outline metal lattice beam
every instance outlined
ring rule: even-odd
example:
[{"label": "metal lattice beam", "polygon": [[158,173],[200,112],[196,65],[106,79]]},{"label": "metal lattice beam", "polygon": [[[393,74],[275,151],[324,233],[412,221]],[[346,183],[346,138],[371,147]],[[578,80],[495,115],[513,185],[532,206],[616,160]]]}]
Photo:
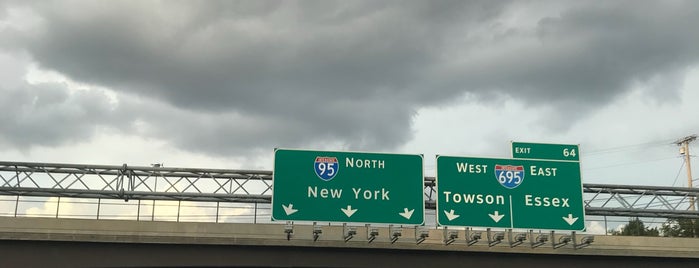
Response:
[{"label": "metal lattice beam", "polygon": [[587,215],[615,216],[646,217],[657,217],[666,218],[670,217],[681,218],[699,218],[699,212],[688,209],[691,198],[699,196],[699,189],[695,188],[673,187],[645,186],[617,185],[595,184],[584,184],[583,188],[585,195],[584,203]]},{"label": "metal lattice beam", "polygon": [[[271,202],[272,186],[272,171],[185,168],[122,166],[90,165],[17,162],[0,162],[0,195],[91,198],[119,199],[201,201],[250,203],[267,203]],[[699,212],[688,210],[690,197],[699,197],[699,189],[693,188],[594,184],[583,184],[585,210],[587,215],[676,218],[699,218]],[[425,204],[428,209],[435,209],[437,193],[435,177],[426,177],[424,186]]]},{"label": "metal lattice beam", "polygon": [[0,195],[42,196],[51,197],[55,196],[66,197],[122,199],[205,201],[238,202],[270,202],[271,196],[272,171],[179,168],[123,166],[86,165],[15,162],[0,162]]}]

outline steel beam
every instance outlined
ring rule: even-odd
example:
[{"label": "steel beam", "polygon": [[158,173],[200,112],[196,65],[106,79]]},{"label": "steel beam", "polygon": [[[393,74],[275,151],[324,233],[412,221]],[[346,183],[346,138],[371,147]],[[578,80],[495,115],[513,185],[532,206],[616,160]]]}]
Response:
[{"label": "steel beam", "polygon": [[[271,202],[273,171],[191,168],[153,167],[118,165],[94,165],[22,162],[0,162],[0,195],[113,199],[195,201],[250,203],[267,203]],[[674,218],[699,218],[699,212],[689,210],[689,200],[699,198],[699,188],[652,186],[597,184],[583,184],[585,210],[587,215]],[[425,177],[424,182],[425,206],[429,209],[436,208],[437,186],[435,177]]]}]

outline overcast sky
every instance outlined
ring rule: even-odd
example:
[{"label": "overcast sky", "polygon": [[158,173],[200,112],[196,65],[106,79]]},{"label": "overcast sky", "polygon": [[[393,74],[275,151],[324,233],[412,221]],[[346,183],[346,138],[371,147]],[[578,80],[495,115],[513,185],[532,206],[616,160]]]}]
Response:
[{"label": "overcast sky", "polygon": [[434,154],[509,157],[509,140],[581,144],[584,182],[687,186],[675,140],[699,132],[699,1],[527,1],[169,1],[0,1],[0,161],[21,161],[144,165],[163,162],[166,166],[258,169],[271,170],[274,147],[425,154],[426,175],[434,175]]}]

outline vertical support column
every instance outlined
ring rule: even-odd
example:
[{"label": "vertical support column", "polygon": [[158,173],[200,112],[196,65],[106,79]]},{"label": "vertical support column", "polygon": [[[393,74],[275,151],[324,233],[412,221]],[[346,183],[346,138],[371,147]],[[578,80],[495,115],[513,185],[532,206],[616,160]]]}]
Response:
[{"label": "vertical support column", "polygon": [[[16,187],[19,188],[20,186],[19,170],[17,166],[18,165],[13,166],[15,167],[16,179],[17,182]],[[9,185],[9,182],[8,183]]]},{"label": "vertical support column", "polygon": [[18,208],[19,200],[20,196],[18,194],[16,197],[16,202],[15,207],[14,216],[16,219],[18,212]]},{"label": "vertical support column", "polygon": [[255,224],[257,223],[256,218],[257,220],[257,214],[258,204],[256,201],[254,204],[254,216],[253,223]]},{"label": "vertical support column", "polygon": [[[684,141],[684,148],[685,158],[687,169],[687,174],[688,188],[693,188],[693,183],[691,169],[691,162],[689,148],[689,142],[693,140],[692,138],[692,140],[688,140]],[[696,200],[694,196],[690,196],[690,200],[689,210],[692,211],[696,211]],[[695,227],[697,223],[697,219],[692,219],[691,222],[693,226],[694,227]],[[694,237],[698,237],[699,235],[695,231],[694,236]],[[696,138],[696,136],[693,137]]]},{"label": "vertical support column", "polygon": [[220,206],[220,202],[217,201],[216,204],[217,205],[216,208],[216,215],[215,222],[218,223],[219,223],[219,214]]},{"label": "vertical support column", "polygon": [[[677,145],[681,146],[680,150],[680,154],[684,155],[685,159],[685,162],[687,166],[687,174],[688,188],[692,188],[693,184],[691,172],[691,161],[689,149],[689,143],[697,139],[697,135],[692,135],[680,139],[675,142]],[[689,207],[689,211],[696,211],[696,201],[694,196],[690,196],[689,199],[690,202]]]},{"label": "vertical support column", "polygon": [[98,198],[97,208],[96,219],[99,220],[100,218],[100,214],[101,202],[101,198]]},{"label": "vertical support column", "polygon": [[179,222],[180,220],[180,214],[181,204],[181,200],[178,201],[177,217],[176,221]]},{"label": "vertical support column", "polygon": [[141,201],[139,198],[138,202],[137,215],[137,221],[140,221],[140,211],[141,205]]},{"label": "vertical support column", "polygon": [[60,204],[61,197],[59,196],[57,201],[57,205],[55,218],[58,218],[59,214]]},{"label": "vertical support column", "polygon": [[125,199],[126,202],[127,198],[124,197],[124,176],[126,168],[126,164],[123,164],[121,169],[117,170],[116,187],[114,188],[117,192],[120,197]]},{"label": "vertical support column", "polygon": [[[689,148],[689,142],[691,141],[684,141],[683,145],[684,147],[684,153],[687,169],[687,178],[688,188],[693,188],[693,183],[691,169],[691,162]],[[690,203],[689,210],[694,211],[696,211],[696,203],[695,197],[691,196],[690,197]]]}]

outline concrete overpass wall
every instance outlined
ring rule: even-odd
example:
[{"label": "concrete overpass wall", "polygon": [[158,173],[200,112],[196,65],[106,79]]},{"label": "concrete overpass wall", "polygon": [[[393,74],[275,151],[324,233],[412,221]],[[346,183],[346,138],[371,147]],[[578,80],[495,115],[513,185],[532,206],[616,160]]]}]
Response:
[{"label": "concrete overpass wall", "polygon": [[442,230],[432,229],[427,240],[417,246],[412,228],[403,228],[403,235],[395,244],[390,243],[387,228],[380,228],[378,238],[371,243],[367,242],[365,227],[357,228],[357,236],[346,243],[342,238],[342,226],[322,226],[323,233],[317,241],[312,241],[312,225],[295,225],[292,239],[287,241],[283,224],[235,224],[152,222],[31,218],[0,218],[0,267],[130,267],[181,266],[272,267],[462,267],[483,266],[584,267],[618,267],[622,265],[637,265],[641,267],[699,267],[699,239],[679,238],[597,236],[594,243],[587,248],[576,250],[568,246],[553,250],[549,244],[533,249],[526,244],[512,248],[505,243],[490,248],[482,242],[469,247],[465,244],[463,229],[457,241],[446,247],[442,241]]}]

